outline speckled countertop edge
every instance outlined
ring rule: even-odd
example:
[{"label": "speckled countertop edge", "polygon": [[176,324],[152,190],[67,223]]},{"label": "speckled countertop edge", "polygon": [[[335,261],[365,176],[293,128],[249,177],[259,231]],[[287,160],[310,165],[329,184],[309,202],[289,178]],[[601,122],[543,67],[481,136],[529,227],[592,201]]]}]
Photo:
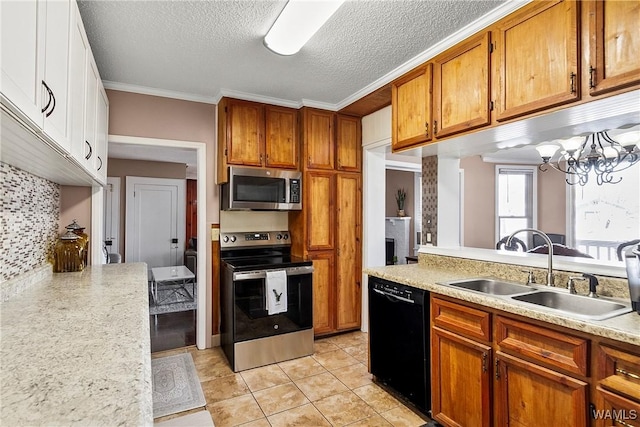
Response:
[{"label": "speckled countertop edge", "polygon": [[83,272],[55,274],[0,305],[0,358],[1,362],[0,425],[153,425],[147,275],[146,263],[89,266]]},{"label": "speckled countertop edge", "polygon": [[498,297],[437,284],[443,282],[474,277],[475,275],[456,270],[438,269],[416,264],[368,268],[362,271],[366,274],[393,281],[462,300],[511,313],[565,327],[575,330],[599,336],[640,346],[640,315],[634,312],[601,321],[585,320],[564,316],[541,309],[536,309],[527,304],[508,301]]}]

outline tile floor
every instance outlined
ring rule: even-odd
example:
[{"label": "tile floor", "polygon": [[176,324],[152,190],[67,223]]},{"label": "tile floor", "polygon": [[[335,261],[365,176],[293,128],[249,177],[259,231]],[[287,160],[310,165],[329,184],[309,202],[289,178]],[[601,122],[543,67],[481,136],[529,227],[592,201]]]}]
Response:
[{"label": "tile floor", "polygon": [[[304,426],[405,426],[410,427],[423,425],[429,420],[419,416],[373,382],[371,376],[367,371],[367,333],[354,332],[315,341],[313,356],[306,357],[236,373],[231,370],[221,349],[217,348],[200,351],[193,347],[153,353],[153,358],[189,351],[192,355],[206,399],[206,409],[211,415],[216,427],[235,426],[257,427]],[[156,419],[162,421],[202,410],[198,409]]]}]

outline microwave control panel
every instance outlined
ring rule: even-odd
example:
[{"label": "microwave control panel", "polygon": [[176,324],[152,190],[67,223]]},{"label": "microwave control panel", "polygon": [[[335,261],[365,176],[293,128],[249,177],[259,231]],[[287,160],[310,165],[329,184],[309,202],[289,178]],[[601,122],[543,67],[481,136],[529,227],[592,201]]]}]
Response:
[{"label": "microwave control panel", "polygon": [[289,180],[290,192],[290,199],[289,203],[299,203],[301,202],[300,197],[300,180],[298,179],[291,179]]}]

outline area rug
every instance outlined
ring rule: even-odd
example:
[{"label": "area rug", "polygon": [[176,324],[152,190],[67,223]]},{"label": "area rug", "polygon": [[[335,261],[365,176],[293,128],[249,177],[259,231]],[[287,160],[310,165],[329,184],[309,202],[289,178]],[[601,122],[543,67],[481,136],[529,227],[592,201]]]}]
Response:
[{"label": "area rug", "polygon": [[152,361],[153,415],[156,418],[205,406],[206,402],[193,361],[191,354],[184,353],[177,355],[154,359]]}]

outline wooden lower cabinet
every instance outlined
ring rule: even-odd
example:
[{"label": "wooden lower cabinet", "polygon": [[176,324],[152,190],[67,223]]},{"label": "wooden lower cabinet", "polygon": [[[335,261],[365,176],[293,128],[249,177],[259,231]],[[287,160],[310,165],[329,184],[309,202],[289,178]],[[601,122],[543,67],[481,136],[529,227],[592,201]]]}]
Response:
[{"label": "wooden lower cabinet", "polygon": [[594,416],[597,427],[620,426],[640,427],[640,349],[623,350],[607,345],[599,345],[597,351],[597,371],[596,404]]},{"label": "wooden lower cabinet", "polygon": [[494,397],[496,412],[496,426],[536,427],[541,426],[565,426],[582,427],[588,425],[587,410],[588,383],[573,378],[563,374],[517,358],[498,352],[495,358],[495,365],[496,385]]},{"label": "wooden lower cabinet", "polygon": [[431,347],[431,353],[432,373],[431,377],[432,389],[432,418],[445,425],[451,426],[484,427],[491,424],[491,347],[484,345],[434,326],[432,330]]}]

